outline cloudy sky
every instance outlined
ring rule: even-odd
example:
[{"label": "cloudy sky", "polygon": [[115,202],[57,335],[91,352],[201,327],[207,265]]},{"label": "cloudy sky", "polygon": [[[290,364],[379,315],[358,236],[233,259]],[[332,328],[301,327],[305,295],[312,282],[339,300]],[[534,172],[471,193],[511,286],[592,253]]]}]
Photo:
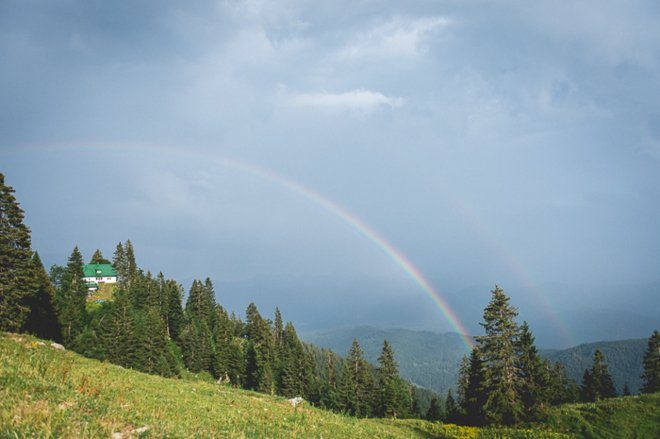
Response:
[{"label": "cloudy sky", "polygon": [[550,295],[542,286],[552,282],[576,285],[649,283],[660,279],[660,4],[652,1],[509,2],[463,1],[394,2],[200,1],[189,4],[155,1],[4,1],[0,2],[0,169],[26,209],[35,247],[47,263],[62,263],[76,243],[87,256],[98,246],[109,256],[118,240],[133,239],[141,266],[185,280],[207,275],[226,283],[264,279],[280,284],[278,302],[286,302],[286,288],[302,279],[333,279],[354,296],[370,287],[350,288],[345,285],[386,285],[388,298],[425,294],[369,239],[318,204],[246,167],[291,180],[344,207],[396,247],[440,290],[449,294],[476,285],[500,284],[511,289],[522,287]]}]

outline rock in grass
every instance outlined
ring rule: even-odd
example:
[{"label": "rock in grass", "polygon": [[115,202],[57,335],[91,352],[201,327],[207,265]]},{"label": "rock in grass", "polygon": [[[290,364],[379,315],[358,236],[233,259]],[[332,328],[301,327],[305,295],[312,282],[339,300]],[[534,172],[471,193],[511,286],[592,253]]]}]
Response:
[{"label": "rock in grass", "polygon": [[52,342],[51,341],[50,346],[53,348],[59,350],[66,350],[64,346],[58,343]]},{"label": "rock in grass", "polygon": [[297,406],[301,404],[305,401],[302,397],[298,396],[294,398],[292,398],[287,400],[288,403],[292,405],[292,407],[297,408]]}]

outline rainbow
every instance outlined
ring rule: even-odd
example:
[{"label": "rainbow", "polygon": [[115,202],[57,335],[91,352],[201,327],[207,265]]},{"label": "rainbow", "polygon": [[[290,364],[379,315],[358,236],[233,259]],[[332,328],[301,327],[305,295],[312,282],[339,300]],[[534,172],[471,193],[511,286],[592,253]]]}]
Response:
[{"label": "rainbow", "polygon": [[468,332],[457,316],[440,294],[433,286],[405,255],[375,230],[355,215],[340,205],[317,192],[298,183],[266,169],[241,161],[224,157],[214,157],[223,165],[241,170],[245,172],[277,184],[307,199],[337,217],[364,236],[381,250],[393,261],[432,299],[451,326],[460,336],[468,349],[473,348],[473,342]]},{"label": "rainbow", "polygon": [[[196,156],[206,161],[213,160],[224,166],[236,169],[275,184],[303,197],[319,207],[340,219],[367,239],[384,253],[411,279],[426,293],[437,306],[454,331],[458,333],[467,348],[472,349],[473,341],[464,325],[439,292],[412,262],[399,250],[385,238],[356,215],[352,213],[342,206],[317,192],[277,173],[244,161],[218,155],[203,154],[192,150],[185,150],[185,156]],[[158,146],[139,144],[131,144],[137,148],[154,150],[160,152],[164,150],[174,153],[183,154],[182,149],[166,145]],[[42,150],[47,149],[59,150],[64,149],[79,149],[84,146],[64,145],[52,145],[37,147],[20,147],[12,150],[16,151],[24,151],[28,149]],[[124,148],[130,149],[129,145],[123,146],[104,144],[86,145],[98,149],[120,150]]]}]

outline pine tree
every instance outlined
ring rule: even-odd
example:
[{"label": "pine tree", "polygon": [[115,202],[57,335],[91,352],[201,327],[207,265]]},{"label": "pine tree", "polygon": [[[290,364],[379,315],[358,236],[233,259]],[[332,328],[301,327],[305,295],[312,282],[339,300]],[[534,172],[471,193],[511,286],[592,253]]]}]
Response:
[{"label": "pine tree", "polygon": [[485,363],[484,363],[482,354],[479,347],[474,347],[471,352],[468,363],[467,378],[466,388],[458,412],[459,416],[455,421],[461,421],[460,416],[462,413],[464,422],[473,425],[483,425],[486,421],[485,407],[488,400]]},{"label": "pine tree", "polygon": [[337,408],[342,412],[351,415],[356,415],[356,386],[353,378],[354,374],[348,361],[345,361],[342,366],[340,378],[338,384],[338,389],[337,393],[338,399],[338,403]]},{"label": "pine tree", "polygon": [[167,307],[166,322],[169,336],[174,340],[178,340],[184,321],[184,314],[182,306],[182,295],[183,287],[173,280],[167,280],[165,287],[165,292],[167,299]]},{"label": "pine tree", "polygon": [[325,408],[331,410],[337,410],[339,407],[339,401],[336,374],[336,369],[334,355],[331,351],[325,351],[324,360],[324,372],[325,370],[324,378],[321,385],[320,405]]},{"label": "pine tree", "polygon": [[377,370],[378,382],[378,391],[377,412],[379,416],[391,417],[395,417],[405,416],[410,411],[411,405],[411,397],[405,382],[399,377],[398,366],[395,360],[393,351],[390,344],[385,339],[380,357],[378,358],[379,366]]},{"label": "pine tree", "polygon": [[101,327],[101,333],[100,337],[104,347],[108,361],[124,367],[132,367],[135,363],[136,352],[135,339],[135,325],[133,309],[131,301],[126,292],[120,290],[116,290],[109,314]]},{"label": "pine tree", "polygon": [[548,360],[544,360],[543,364],[545,369],[548,371],[547,374],[549,381],[547,387],[547,395],[549,404],[553,405],[557,405],[565,403],[577,402],[579,400],[580,388],[574,381],[568,377],[564,366],[561,362],[552,363]]},{"label": "pine tree", "polygon": [[448,423],[456,423],[460,422],[460,414],[459,409],[452,394],[451,388],[449,389],[445,401],[445,421]]},{"label": "pine tree", "polygon": [[580,398],[582,402],[593,402],[597,400],[599,395],[598,383],[594,378],[590,370],[585,368],[583,375],[581,389],[580,394]]},{"label": "pine tree", "polygon": [[24,213],[13,194],[15,192],[13,188],[5,184],[4,175],[0,172],[0,330],[9,331],[17,331],[22,327],[29,312],[26,302],[38,287],[33,265],[32,258],[30,230],[23,222],[24,218]]},{"label": "pine tree", "polygon": [[116,247],[113,259],[112,264],[116,271],[118,276],[117,283],[117,288],[126,291],[127,289],[127,279],[128,271],[127,267],[126,256],[123,244],[119,242]]},{"label": "pine tree", "polygon": [[307,397],[311,388],[312,380],[310,365],[303,345],[298,338],[294,327],[289,321],[285,327],[283,333],[281,362],[282,366],[280,377],[280,390],[281,394],[288,397],[301,396]]},{"label": "pine tree", "polygon": [[76,245],[69,259],[65,272],[63,276],[60,289],[57,291],[55,300],[58,316],[62,331],[62,337],[64,344],[70,346],[79,333],[84,329],[84,325],[86,318],[86,300],[88,293],[87,285],[83,278],[83,258]]},{"label": "pine tree", "polygon": [[612,378],[604,361],[604,356],[600,350],[596,350],[594,353],[592,369],[586,370],[583,376],[583,382],[582,386],[581,399],[586,402],[592,402],[597,400],[616,396],[616,390],[614,386]]},{"label": "pine tree", "polygon": [[443,417],[443,415],[439,400],[435,396],[431,400],[428,410],[425,417],[428,421],[432,421],[432,422],[441,420]]},{"label": "pine tree", "polygon": [[207,277],[207,283],[205,284],[198,280],[194,280],[191,286],[186,304],[186,313],[193,317],[197,321],[205,321],[209,327],[213,327],[213,311],[215,304],[215,300],[212,285]]},{"label": "pine tree", "polygon": [[152,307],[149,307],[143,310],[138,310],[135,314],[135,330],[134,335],[135,357],[132,367],[142,372],[167,376],[172,376],[176,374],[176,367],[173,361],[168,358],[169,352],[165,325],[157,309]]},{"label": "pine tree", "polygon": [[503,290],[497,286],[492,291],[492,299],[484,311],[484,323],[480,323],[484,328],[486,335],[477,337],[478,347],[485,363],[487,399],[483,409],[486,414],[487,421],[500,424],[512,424],[521,420],[523,416],[523,409],[518,390],[520,386],[520,371],[516,359],[516,350],[519,330],[515,320],[518,311],[509,304],[509,297],[505,295]]},{"label": "pine tree", "polygon": [[124,247],[125,249],[125,266],[127,283],[127,287],[130,289],[132,283],[136,278],[139,272],[136,260],[133,246],[131,241],[127,240]]},{"label": "pine tree", "polygon": [[643,373],[641,377],[643,381],[641,392],[644,393],[652,393],[660,391],[660,334],[656,329],[650,337],[648,341],[648,347],[643,358]]},{"label": "pine tree", "polygon": [[245,329],[247,338],[246,355],[246,388],[266,393],[271,393],[274,391],[273,362],[273,351],[271,331],[270,326],[267,321],[262,318],[257,309],[256,305],[252,302],[248,307],[246,313],[246,324]]},{"label": "pine tree", "polygon": [[353,396],[347,400],[352,400],[354,407],[354,414],[359,417],[366,417],[371,415],[373,411],[374,401],[374,378],[370,366],[363,357],[363,352],[357,340],[358,339],[354,339],[352,345],[345,363],[346,368],[353,386]]},{"label": "pine tree", "polygon": [[35,252],[32,259],[33,268],[37,283],[37,288],[35,293],[28,298],[26,305],[30,311],[23,326],[22,331],[32,334],[38,337],[57,341],[61,341],[61,331],[60,326],[55,309],[55,290],[48,275],[45,270],[37,252]]},{"label": "pine tree", "polygon": [[110,261],[104,258],[101,251],[98,248],[94,253],[90,261],[90,264],[110,264]]},{"label": "pine tree", "polygon": [[518,366],[520,374],[520,394],[525,413],[525,419],[529,421],[537,420],[543,407],[547,402],[547,391],[549,386],[547,370],[544,366],[541,360],[534,342],[534,338],[530,330],[527,322],[523,322],[520,329],[520,334],[518,340]]},{"label": "pine tree", "polygon": [[212,334],[207,322],[203,321],[197,321],[189,317],[181,332],[180,343],[184,364],[189,371],[193,373],[205,372],[212,372],[212,367],[214,354]]}]

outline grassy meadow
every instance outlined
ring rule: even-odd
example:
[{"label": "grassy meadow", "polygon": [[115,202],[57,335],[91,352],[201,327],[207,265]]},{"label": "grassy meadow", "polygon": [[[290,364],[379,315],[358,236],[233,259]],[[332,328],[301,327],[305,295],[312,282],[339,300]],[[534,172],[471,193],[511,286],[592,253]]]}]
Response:
[{"label": "grassy meadow", "polygon": [[507,437],[533,438],[542,437],[623,437],[617,433],[626,432],[628,437],[653,437],[647,434],[657,433],[660,422],[660,395],[623,398],[596,404],[564,406],[553,411],[546,427],[556,432],[546,431],[537,427],[530,429],[481,429],[414,420],[358,419],[329,412],[304,405],[295,409],[282,398],[232,388],[203,380],[185,379],[169,379],[145,374],[82,357],[72,352],[55,349],[49,342],[27,336],[0,333],[0,438],[11,437],[202,437],[399,438],[436,437],[440,438]]}]

